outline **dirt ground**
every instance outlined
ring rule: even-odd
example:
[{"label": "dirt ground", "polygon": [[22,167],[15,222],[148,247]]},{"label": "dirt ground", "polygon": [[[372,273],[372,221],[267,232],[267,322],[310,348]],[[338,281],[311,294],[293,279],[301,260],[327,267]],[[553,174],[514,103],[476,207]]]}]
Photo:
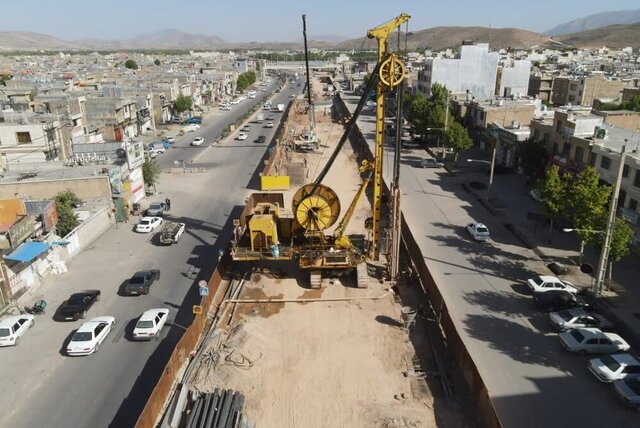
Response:
[{"label": "dirt ground", "polygon": [[432,399],[426,387],[416,387],[415,377],[411,375],[414,351],[408,337],[400,322],[400,306],[394,302],[394,296],[379,282],[365,290],[353,287],[355,279],[343,279],[345,283],[324,281],[323,288],[318,290],[307,289],[294,278],[274,279],[255,273],[245,284],[239,299],[360,298],[374,297],[378,299],[300,303],[239,303],[223,340],[210,345],[220,352],[216,363],[203,364],[193,384],[200,391],[209,392],[221,387],[241,391],[245,396],[245,414],[259,427],[436,427],[432,407]]},{"label": "dirt ground", "polygon": [[[220,335],[209,344],[208,358],[202,360],[192,387],[204,392],[210,392],[217,388],[236,389],[245,395],[245,413],[256,426],[265,428],[300,427],[435,427],[436,423],[433,409],[434,401],[423,375],[414,373],[414,350],[407,331],[402,327],[400,313],[401,305],[386,285],[371,279],[369,289],[355,288],[355,273],[333,282],[325,278],[321,289],[310,289],[308,274],[296,268],[288,271],[284,278],[276,279],[256,272],[246,281],[239,299],[334,299],[307,303],[288,302],[254,303],[229,304],[219,325]],[[347,141],[323,182],[337,193],[341,203],[341,218],[355,195],[361,182],[354,154]],[[306,158],[309,183],[319,174],[345,129],[320,111],[316,115],[320,148],[317,152],[293,155]],[[364,220],[372,215],[368,200],[363,197],[345,233],[365,233]],[[292,110],[293,126],[298,130],[308,126],[307,117]],[[291,199],[297,188],[285,192],[285,209],[289,210]]]}]

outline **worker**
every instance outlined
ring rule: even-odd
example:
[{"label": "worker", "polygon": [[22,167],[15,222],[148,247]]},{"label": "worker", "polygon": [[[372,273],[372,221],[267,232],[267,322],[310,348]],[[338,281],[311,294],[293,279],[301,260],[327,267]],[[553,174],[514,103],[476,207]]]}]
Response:
[{"label": "worker", "polygon": [[166,198],[165,201],[166,210],[169,211],[170,211],[171,206],[171,202],[169,198]]}]

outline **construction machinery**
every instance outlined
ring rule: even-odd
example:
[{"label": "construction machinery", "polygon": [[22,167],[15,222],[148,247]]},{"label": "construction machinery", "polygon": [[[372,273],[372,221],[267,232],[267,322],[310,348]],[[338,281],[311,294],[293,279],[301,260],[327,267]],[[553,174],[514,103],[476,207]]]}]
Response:
[{"label": "construction machinery", "polygon": [[[284,212],[284,198],[282,194],[253,193],[250,198],[240,219],[236,220],[232,253],[234,260],[242,261],[257,260],[297,260],[301,268],[311,270],[312,286],[318,284],[317,278],[324,272],[349,271],[364,262],[367,249],[362,236],[347,236],[344,232],[372,177],[373,180],[373,218],[368,250],[369,260],[378,261],[381,230],[384,117],[384,97],[386,92],[400,84],[404,77],[404,65],[396,55],[387,51],[388,34],[410,18],[408,14],[402,14],[389,22],[369,30],[368,37],[378,39],[378,62],[354,112],[347,122],[342,136],[326,164],[313,183],[307,184],[298,189],[292,199],[290,215]],[[337,194],[322,182],[354,127],[357,119],[374,87],[376,88],[376,138],[374,159],[363,163],[360,168],[360,172],[367,175],[349,206],[344,216],[332,234],[327,234],[327,230],[339,220],[341,205]]]}]

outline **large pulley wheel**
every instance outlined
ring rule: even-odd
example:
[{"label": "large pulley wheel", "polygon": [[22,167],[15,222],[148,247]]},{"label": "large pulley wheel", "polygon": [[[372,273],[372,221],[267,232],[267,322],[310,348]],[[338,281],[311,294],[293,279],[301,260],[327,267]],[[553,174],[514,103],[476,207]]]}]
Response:
[{"label": "large pulley wheel", "polygon": [[391,88],[396,86],[400,84],[404,78],[405,74],[405,70],[402,62],[396,55],[392,54],[381,64],[379,72],[379,77],[381,82],[385,85]]},{"label": "large pulley wheel", "polygon": [[307,184],[300,188],[295,194],[292,200],[292,211],[297,222],[308,232],[319,232],[332,226],[337,220],[340,213],[340,203],[338,197],[334,191],[328,187],[320,184],[312,195],[311,192],[315,184]]}]

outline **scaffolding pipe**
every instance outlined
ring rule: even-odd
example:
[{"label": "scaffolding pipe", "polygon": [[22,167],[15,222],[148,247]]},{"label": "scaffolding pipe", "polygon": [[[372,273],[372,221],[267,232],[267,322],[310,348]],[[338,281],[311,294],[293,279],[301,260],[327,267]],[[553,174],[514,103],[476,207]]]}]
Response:
[{"label": "scaffolding pipe", "polygon": [[309,298],[287,299],[247,299],[249,300],[241,299],[229,299],[222,302],[222,304],[234,303],[238,304],[245,303],[302,303],[325,302],[355,301],[362,300],[379,300],[393,293],[391,289],[387,289],[387,291],[381,295],[377,296],[334,298]]}]

